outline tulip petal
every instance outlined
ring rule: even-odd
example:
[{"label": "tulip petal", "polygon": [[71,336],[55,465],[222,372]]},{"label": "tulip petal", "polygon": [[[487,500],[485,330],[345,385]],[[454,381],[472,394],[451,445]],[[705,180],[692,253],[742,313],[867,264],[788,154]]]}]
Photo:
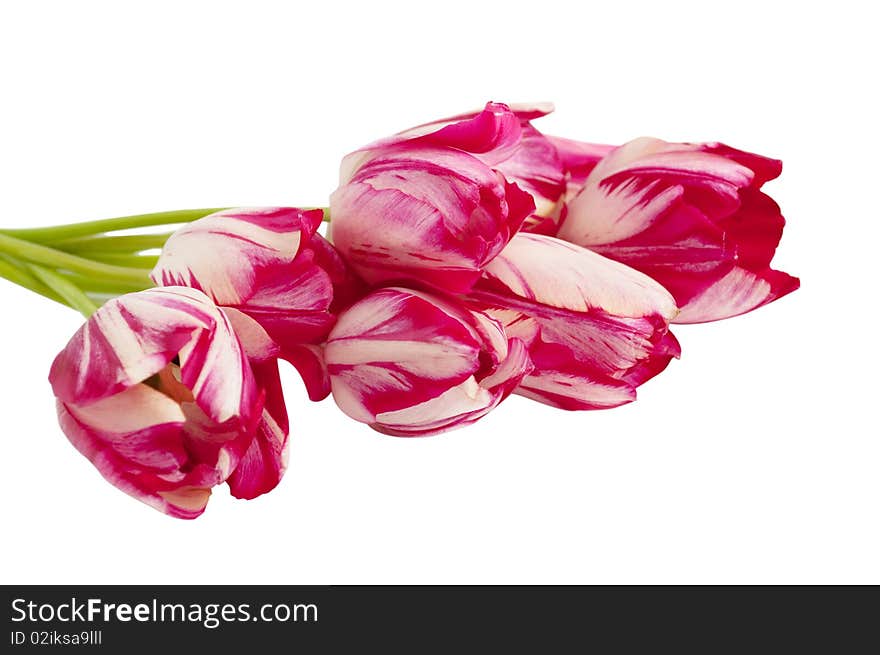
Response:
[{"label": "tulip petal", "polygon": [[221,423],[237,415],[245,424],[250,420],[257,394],[252,375],[239,343],[227,318],[200,291],[179,287],[170,287],[129,294],[110,300],[87,321],[53,363],[49,378],[55,395],[63,401],[83,406],[124,391],[160,372],[175,356],[179,357],[184,385],[192,390],[198,403],[215,420]]},{"label": "tulip petal", "polygon": [[275,277],[273,268],[292,263],[302,247],[316,231],[323,217],[321,210],[305,211],[293,208],[270,207],[233,209],[215,213],[182,227],[170,237],[163,248],[160,259],[150,276],[158,286],[187,286],[201,290],[218,304],[232,306],[244,303],[262,286],[266,276]]},{"label": "tulip petal", "polygon": [[277,364],[273,361],[254,365],[254,373],[260,387],[266,391],[266,402],[253,439],[232,473],[227,480],[231,494],[235,497],[245,499],[253,499],[275,488],[283,475],[287,465],[287,453],[289,426]]},{"label": "tulip petal", "polygon": [[676,340],[667,333],[668,322],[677,312],[672,296],[658,284],[643,274],[584,249],[551,237],[520,233],[487,268],[484,279],[468,297],[470,304],[501,322],[507,335],[520,339],[527,345],[534,369],[522,382],[516,393],[565,409],[591,409],[612,407],[634,400],[636,386],[657,374],[679,353]]},{"label": "tulip petal", "polygon": [[567,174],[567,181],[565,197],[566,202],[570,201],[583,187],[589,175],[599,162],[614,150],[615,146],[609,145],[588,143],[547,135],[546,138],[554,148]]},{"label": "tulip petal", "polygon": [[467,329],[435,305],[404,290],[381,289],[355,304],[341,316],[330,334],[325,350],[334,396],[341,409],[358,420],[374,423],[378,414],[396,411],[437,397],[450,388],[466,380],[478,368],[479,347]]},{"label": "tulip petal", "polygon": [[740,267],[734,267],[726,274],[704,288],[690,299],[673,322],[682,324],[708,322],[740,315],[769,303],[799,288],[799,279],[782,272],[769,269],[756,273]]},{"label": "tulip petal", "polygon": [[408,141],[413,145],[425,145],[456,149],[475,154],[484,155],[483,159],[490,166],[499,161],[505,159],[520,139],[520,119],[508,106],[500,103],[489,102],[482,111],[469,113],[425,124],[405,131],[371,145],[366,149],[374,149],[378,146],[384,147]]},{"label": "tulip petal", "polygon": [[144,385],[137,385],[118,394],[97,401],[85,408],[58,401],[59,421],[64,432],[77,450],[90,460],[104,478],[121,490],[160,511],[179,518],[192,519],[203,513],[212,485],[199,486],[197,477],[202,477],[202,470],[188,475],[178,473],[180,465],[189,457],[181,446],[180,434],[184,419],[178,405],[159,392]]},{"label": "tulip petal", "polygon": [[560,309],[584,312],[597,308],[611,314],[623,317],[639,317],[655,313],[669,320],[678,312],[674,300],[666,290],[651,278],[629,267],[608,259],[588,250],[552,237],[522,233],[515,236],[502,253],[485,267],[485,276],[489,287],[500,287],[518,297]]},{"label": "tulip petal", "polygon": [[518,145],[511,156],[497,164],[495,168],[509,180],[516,183],[519,187],[531,195],[535,203],[535,215],[541,217],[549,217],[557,215],[558,205],[566,190],[566,178],[564,166],[553,143],[528,123],[522,125],[522,135]]}]

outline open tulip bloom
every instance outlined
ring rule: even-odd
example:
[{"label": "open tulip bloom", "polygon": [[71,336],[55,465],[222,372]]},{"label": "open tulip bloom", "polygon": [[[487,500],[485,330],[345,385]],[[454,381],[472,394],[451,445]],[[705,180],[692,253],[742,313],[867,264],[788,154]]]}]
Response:
[{"label": "open tulip bloom", "polygon": [[[213,487],[225,483],[234,497],[252,499],[275,488],[286,468],[289,425],[277,360],[289,361],[300,374],[311,401],[331,395],[344,414],[385,434],[403,437],[432,435],[477,421],[514,394],[565,410],[607,409],[634,401],[638,386],[661,373],[682,350],[669,325],[715,321],[749,312],[798,289],[799,279],[769,267],[785,225],[778,205],[761,188],[781,173],[781,162],[716,143],[688,144],[641,138],[617,147],[545,135],[532,124],[553,107],[488,103],[483,110],[424,124],[357,149],[342,160],[339,185],[324,208],[273,207],[182,210],[42,228],[0,230],[0,276],[81,312],[87,320],[56,357],[49,375],[62,432],[111,484],[175,518],[195,518],[204,511]],[[180,226],[171,233],[143,232],[156,225]]]}]

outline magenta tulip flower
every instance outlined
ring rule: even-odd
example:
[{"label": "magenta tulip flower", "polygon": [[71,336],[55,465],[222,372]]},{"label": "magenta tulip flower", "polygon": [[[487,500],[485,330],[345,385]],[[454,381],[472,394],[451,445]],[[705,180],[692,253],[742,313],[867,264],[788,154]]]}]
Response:
[{"label": "magenta tulip flower", "polygon": [[249,499],[274,487],[284,469],[284,448],[287,438],[287,420],[273,359],[257,359],[253,368],[228,318],[201,292],[190,288],[170,287],[125,295],[111,300],[95,312],[55,359],[50,374],[61,427],[74,446],[91,461],[108,481],[136,498],[172,516],[190,519],[202,514],[214,486],[227,482],[233,495]]},{"label": "magenta tulip flower", "polygon": [[498,165],[516,154],[522,135],[520,120],[507,106],[490,103],[483,112],[467,117],[426,125],[378,142],[348,155],[343,161],[339,188],[330,196],[331,240],[343,256],[367,282],[377,285],[396,283],[414,284],[450,292],[466,292],[480,276],[482,268],[501,251],[535,208],[533,196],[507,180]]},{"label": "magenta tulip flower", "polygon": [[591,170],[581,190],[571,199],[557,236],[634,267],[663,284],[673,295],[681,310],[674,322],[693,323],[717,320],[745,313],[798,289],[799,279],[769,268],[785,224],[778,205],[760,189],[764,183],[779,176],[782,162],[717,144],[676,144],[643,137],[613,150]]},{"label": "magenta tulip flower", "polygon": [[345,413],[383,433],[399,436],[420,436],[434,434],[474,422],[486,414],[509,395],[532,367],[523,341],[507,336],[498,322],[479,312],[470,311],[449,299],[403,288],[383,288],[372,293],[343,312],[328,338],[326,356],[335,401]]},{"label": "magenta tulip flower", "polygon": [[294,208],[266,207],[225,210],[192,222],[176,232],[166,242],[152,276],[156,284],[189,286],[205,292],[217,305],[237,310],[255,321],[250,331],[263,331],[278,345],[279,355],[298,367],[312,400],[319,400],[329,395],[329,384],[320,348],[335,320],[335,311],[356,298],[359,284],[331,245],[316,232],[324,216],[321,210],[306,211]]}]

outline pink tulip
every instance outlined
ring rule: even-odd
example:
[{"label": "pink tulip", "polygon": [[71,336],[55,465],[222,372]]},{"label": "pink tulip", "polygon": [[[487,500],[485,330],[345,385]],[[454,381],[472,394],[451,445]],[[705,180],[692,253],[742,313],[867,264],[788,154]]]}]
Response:
[{"label": "pink tulip", "polygon": [[783,232],[784,220],[776,203],[759,189],[763,184],[781,174],[781,162],[716,144],[676,144],[642,137],[613,150],[591,170],[578,194],[569,203],[557,236],[636,268],[663,284],[673,295],[681,310],[674,322],[693,323],[716,320],[745,313],[770,302],[798,288],[798,279],[768,267]]},{"label": "pink tulip", "polygon": [[279,354],[297,367],[313,400],[319,400],[329,395],[329,380],[322,362],[321,346],[335,320],[334,311],[355,299],[359,285],[333,247],[315,232],[324,218],[321,210],[306,211],[294,208],[241,208],[219,212],[188,224],[168,239],[151,277],[159,285],[189,286],[203,291],[218,305],[237,309],[254,320],[280,348]]},{"label": "pink tulip", "polygon": [[680,354],[678,343],[668,329],[668,322],[677,314],[674,300],[666,290],[646,275],[580,247],[549,236],[521,233],[486,268],[484,277],[467,299],[470,306],[480,310],[502,323],[507,334],[526,343],[535,369],[523,379],[517,393],[563,409],[598,409],[614,407],[634,400],[638,386],[664,369],[672,358]]},{"label": "pink tulip", "polygon": [[331,195],[331,240],[356,271],[371,284],[414,283],[449,292],[466,292],[480,276],[482,267],[500,252],[535,208],[532,196],[507,180],[499,166],[517,153],[522,136],[521,120],[505,105],[490,103],[482,113],[419,127],[378,142],[348,155],[343,161],[339,188]]},{"label": "pink tulip", "polygon": [[383,433],[399,436],[419,436],[433,434],[474,422],[500,403],[518,384],[531,367],[523,342],[506,336],[499,324],[484,314],[467,310],[453,301],[425,293],[401,288],[383,288],[372,293],[341,314],[325,346],[334,400],[345,413]]},{"label": "pink tulip", "polygon": [[275,486],[284,468],[283,450],[287,437],[287,419],[277,380],[277,367],[270,358],[256,359],[253,369],[226,315],[198,290],[170,286],[126,295],[113,299],[97,310],[55,359],[50,374],[62,429],[76,448],[89,459],[109,482],[140,500],[176,518],[195,518],[203,512],[213,487],[226,481],[235,496],[250,498]]}]

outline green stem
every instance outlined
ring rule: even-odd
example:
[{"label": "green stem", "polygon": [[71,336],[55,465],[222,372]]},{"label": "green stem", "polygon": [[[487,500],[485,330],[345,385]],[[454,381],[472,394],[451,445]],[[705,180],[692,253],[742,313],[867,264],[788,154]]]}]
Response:
[{"label": "green stem", "polygon": [[124,254],[109,252],[96,252],[88,252],[88,259],[95,261],[133,269],[142,269],[148,273],[154,268],[159,259],[159,255]]},{"label": "green stem", "polygon": [[33,274],[62,298],[66,301],[69,306],[78,311],[87,319],[97,310],[98,306],[78,287],[74,283],[55,272],[38,265],[30,264],[29,267]]},{"label": "green stem", "polygon": [[150,280],[139,282],[111,281],[99,279],[74,273],[59,272],[59,274],[85,292],[96,292],[120,295],[127,293],[145,290],[154,286]]},{"label": "green stem", "polygon": [[0,276],[15,284],[52,300],[63,305],[67,305],[66,301],[35,277],[26,269],[20,267],[16,261],[4,255],[0,255]]},{"label": "green stem", "polygon": [[62,269],[92,277],[131,282],[143,281],[149,285],[149,278],[146,270],[142,269],[119,266],[94,261],[6,235],[0,233],[0,251],[18,259],[26,260],[31,263],[43,265],[51,268]]},{"label": "green stem", "polygon": [[183,223],[190,222],[220,210],[224,208],[202,208],[196,209],[178,210],[146,214],[142,214],[63,225],[35,228],[13,229],[2,229],[0,233],[13,237],[41,242],[52,242],[66,239],[70,239],[112,231],[160,225]]},{"label": "green stem", "polygon": [[173,232],[157,234],[141,234],[109,236],[105,234],[97,234],[92,236],[80,237],[49,242],[44,244],[57,249],[76,254],[99,251],[105,253],[133,253],[151,249],[162,248]]}]

